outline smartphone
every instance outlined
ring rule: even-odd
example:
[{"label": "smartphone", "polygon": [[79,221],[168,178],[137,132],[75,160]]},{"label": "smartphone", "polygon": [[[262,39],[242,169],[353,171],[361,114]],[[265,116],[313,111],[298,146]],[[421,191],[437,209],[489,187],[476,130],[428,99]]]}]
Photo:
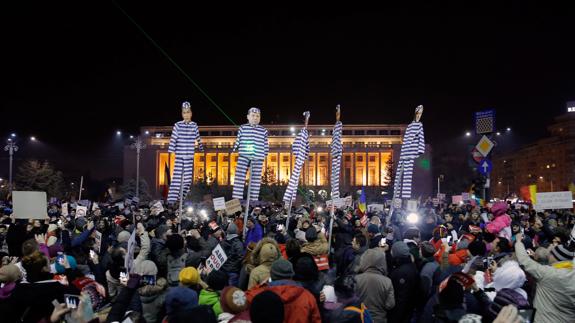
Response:
[{"label": "smartphone", "polygon": [[144,286],[148,285],[152,285],[152,286],[156,284],[156,276],[154,275],[143,275],[141,281],[141,285]]},{"label": "smartphone", "polygon": [[386,244],[387,238],[382,238],[379,243],[379,247],[384,247]]},{"label": "smartphone", "polygon": [[58,252],[57,258],[56,259],[59,264],[62,265],[64,264],[64,254],[62,252]]},{"label": "smartphone", "polygon": [[534,317],[536,310],[535,308],[528,308],[524,309],[519,309],[518,312],[519,316],[522,318],[522,322],[526,323],[530,323],[534,322]]},{"label": "smartphone", "polygon": [[120,280],[127,280],[127,278],[128,278],[126,273],[124,272],[120,272]]},{"label": "smartphone", "polygon": [[90,255],[90,258],[95,258],[96,254],[96,253],[92,250],[89,251]]},{"label": "smartphone", "polygon": [[80,296],[78,295],[65,294],[64,297],[67,308],[71,309],[75,309],[78,308],[80,301]]}]

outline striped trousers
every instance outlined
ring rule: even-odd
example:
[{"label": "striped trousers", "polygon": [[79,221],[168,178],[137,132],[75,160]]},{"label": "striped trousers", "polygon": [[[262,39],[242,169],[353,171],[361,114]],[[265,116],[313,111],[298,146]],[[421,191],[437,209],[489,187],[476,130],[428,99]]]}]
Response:
[{"label": "striped trousers", "polygon": [[294,167],[292,171],[288,185],[285,192],[283,200],[287,205],[290,201],[294,201],[297,193],[297,189],[300,176],[306,157],[305,159],[303,156],[296,158]]},{"label": "striped trousers", "polygon": [[411,192],[413,173],[414,163],[415,159],[399,159],[398,165],[395,178],[394,191],[394,198],[411,198]]},{"label": "striped trousers", "polygon": [[250,175],[251,191],[246,194],[249,196],[250,201],[258,201],[262,177],[262,172],[263,164],[264,160],[250,160],[247,158],[239,155],[234,178],[233,193],[233,199],[243,199],[243,195],[246,176],[246,174],[251,161],[252,170]]},{"label": "striped trousers", "polygon": [[185,198],[192,182],[193,170],[194,159],[192,158],[188,159],[176,157],[174,169],[170,186],[167,199],[168,203],[173,203],[179,200],[180,190],[180,186],[183,182],[183,196],[185,200]]},{"label": "striped trousers", "polygon": [[333,199],[338,198],[340,197],[339,184],[340,177],[341,163],[341,159],[342,157],[340,153],[339,155],[335,156],[332,155],[331,186],[331,198]]}]

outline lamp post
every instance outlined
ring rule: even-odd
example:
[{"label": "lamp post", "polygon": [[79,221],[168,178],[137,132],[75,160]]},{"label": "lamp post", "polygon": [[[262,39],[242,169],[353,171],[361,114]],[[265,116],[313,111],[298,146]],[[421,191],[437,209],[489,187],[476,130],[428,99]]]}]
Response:
[{"label": "lamp post", "polygon": [[135,195],[138,199],[139,197],[139,187],[140,159],[140,153],[142,149],[146,148],[146,145],[139,135],[137,136],[135,140],[130,146],[131,148],[136,149],[136,191]]},{"label": "lamp post", "polygon": [[12,139],[8,139],[8,143],[4,148],[4,150],[9,152],[9,191],[11,194],[13,187],[13,157],[14,153],[18,151],[19,148]]}]

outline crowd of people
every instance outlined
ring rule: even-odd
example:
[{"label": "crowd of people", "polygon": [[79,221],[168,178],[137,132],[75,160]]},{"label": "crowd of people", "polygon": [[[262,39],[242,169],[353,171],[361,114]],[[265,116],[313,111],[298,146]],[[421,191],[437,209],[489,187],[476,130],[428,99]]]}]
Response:
[{"label": "crowd of people", "polygon": [[[76,216],[72,207],[64,213],[59,203],[50,204],[46,220],[14,219],[8,206],[3,209],[0,221],[0,322],[255,322],[498,322],[575,322],[575,271],[573,267],[575,244],[575,216],[568,210],[537,211],[501,201],[483,207],[469,205],[421,206],[417,214],[408,214],[402,210],[362,213],[359,208],[337,209],[332,213],[322,204],[294,208],[288,225],[280,206],[252,207],[244,224],[244,213],[227,214],[223,211],[178,215],[177,206],[165,206],[165,210],[157,212],[147,206],[128,205],[121,211],[116,204],[105,204],[83,216]],[[218,245],[225,252],[225,262],[216,267],[209,260]],[[329,230],[331,218],[333,222],[332,235]]]}]

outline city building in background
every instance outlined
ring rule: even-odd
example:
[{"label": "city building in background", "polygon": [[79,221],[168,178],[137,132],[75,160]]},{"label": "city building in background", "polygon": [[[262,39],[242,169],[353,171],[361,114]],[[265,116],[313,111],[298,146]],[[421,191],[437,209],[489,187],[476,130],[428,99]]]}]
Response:
[{"label": "city building in background", "polygon": [[518,193],[521,186],[537,184],[537,192],[568,191],[569,184],[575,182],[575,113],[572,112],[575,105],[567,103],[568,113],[555,118],[555,122],[548,127],[550,136],[537,141],[514,152],[496,157],[493,161],[493,170],[491,178],[492,190],[492,196],[501,198],[513,193]]},{"label": "city building in background", "polygon": [[[391,179],[390,169],[394,169],[405,129],[405,125],[344,125],[342,138],[343,152],[340,186],[342,193],[356,187],[386,187]],[[238,155],[231,152],[237,133],[237,126],[200,126],[200,136],[205,149],[204,153],[197,151],[195,155],[193,176],[194,184],[204,180],[209,184],[216,183],[220,186],[232,186]],[[168,126],[141,127],[141,136],[145,138],[146,146],[140,153],[140,175],[148,184],[152,195],[160,196],[168,183],[167,173],[173,171],[174,155],[170,156],[167,151],[172,127]],[[291,145],[301,125],[263,125],[269,132],[269,144],[270,150],[263,167],[263,183],[273,183],[284,184],[288,181],[295,162],[291,152]],[[310,153],[301,175],[300,184],[315,187],[328,187],[331,171],[330,141],[333,125],[309,125],[308,129],[310,133]],[[425,155],[418,159],[414,176],[414,197],[431,195],[432,181],[430,159],[431,150],[428,145]],[[127,147],[124,150],[124,181],[135,177],[136,154],[134,150]]]}]

